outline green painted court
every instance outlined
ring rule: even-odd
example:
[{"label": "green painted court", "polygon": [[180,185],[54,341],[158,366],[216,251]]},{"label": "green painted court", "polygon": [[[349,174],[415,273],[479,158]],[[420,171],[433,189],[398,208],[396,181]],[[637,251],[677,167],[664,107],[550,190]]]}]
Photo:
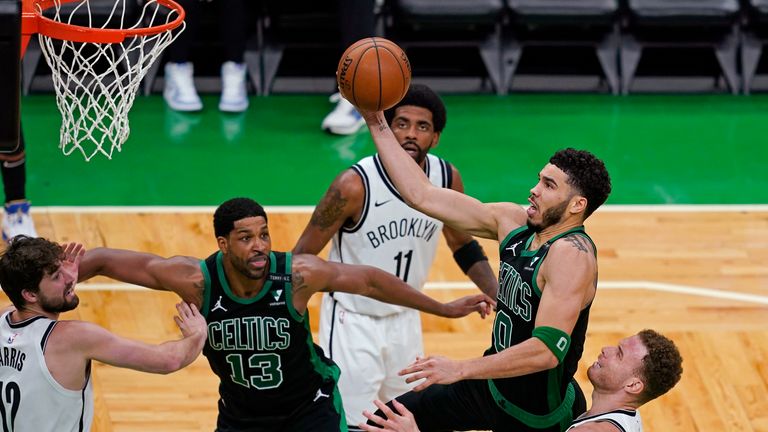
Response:
[{"label": "green painted court", "polygon": [[[591,150],[605,161],[612,175],[614,190],[607,204],[768,204],[768,139],[768,95],[744,96],[716,95],[635,95],[623,97],[579,94],[517,94],[505,96],[479,95],[445,95],[449,122],[436,152],[460,168],[467,192],[484,201],[510,201],[524,203],[539,170],[555,150],[569,146]],[[267,97],[252,97],[249,111],[239,115],[221,114],[216,108],[218,95],[204,95],[205,111],[195,114],[183,114],[167,109],[161,96],[138,97],[130,114],[131,134],[123,149],[111,161],[99,156],[86,163],[78,153],[65,157],[57,147],[60,117],[52,94],[22,97],[22,120],[27,143],[27,195],[35,206],[156,205],[215,205],[232,196],[247,195],[267,205],[315,205],[334,175],[375,150],[366,131],[350,137],[335,137],[322,132],[318,124],[331,107],[325,95],[274,95]]]}]

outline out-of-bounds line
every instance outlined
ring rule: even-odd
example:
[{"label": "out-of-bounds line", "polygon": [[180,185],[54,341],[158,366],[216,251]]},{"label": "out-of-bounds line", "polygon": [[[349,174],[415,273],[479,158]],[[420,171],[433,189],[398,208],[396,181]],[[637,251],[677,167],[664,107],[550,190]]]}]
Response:
[{"label": "out-of-bounds line", "polygon": [[[45,212],[54,214],[59,213],[80,213],[84,214],[101,213],[110,214],[119,213],[130,214],[143,213],[156,214],[179,213],[187,214],[192,213],[213,213],[216,207],[212,206],[47,206],[35,206],[35,213]],[[659,205],[603,205],[598,212],[631,212],[654,213],[697,212],[768,212],[768,205],[763,204],[709,205],[684,205],[663,204]],[[302,214],[314,211],[314,206],[266,206],[265,209],[269,214],[276,213]]]},{"label": "out-of-bounds line", "polygon": [[[598,289],[605,290],[645,290],[665,292],[739,301],[768,305],[768,296],[734,292],[688,286],[645,281],[600,281]],[[88,291],[127,291],[146,290],[147,288],[135,285],[122,283],[82,283],[77,286],[77,290]],[[428,282],[425,286],[425,290],[450,290],[471,289],[476,286],[469,282]]]}]

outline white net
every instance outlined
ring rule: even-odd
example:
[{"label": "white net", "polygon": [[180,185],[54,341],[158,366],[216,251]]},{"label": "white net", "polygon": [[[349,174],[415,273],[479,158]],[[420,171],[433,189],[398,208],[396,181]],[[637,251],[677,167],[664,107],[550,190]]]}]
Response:
[{"label": "white net", "polygon": [[[78,150],[87,161],[100,153],[110,159],[115,150],[120,151],[130,132],[128,116],[142,80],[152,64],[184,28],[183,24],[175,30],[165,30],[152,34],[129,36],[119,43],[74,42],[40,34],[39,39],[42,51],[51,69],[55,88],[57,104],[62,116],[59,146],[66,156]],[[136,0],[77,0],[62,6],[59,0],[54,0],[55,7],[38,13],[57,22],[97,29],[144,29],[170,23],[178,18],[178,12],[155,0],[145,0],[139,5]]]}]

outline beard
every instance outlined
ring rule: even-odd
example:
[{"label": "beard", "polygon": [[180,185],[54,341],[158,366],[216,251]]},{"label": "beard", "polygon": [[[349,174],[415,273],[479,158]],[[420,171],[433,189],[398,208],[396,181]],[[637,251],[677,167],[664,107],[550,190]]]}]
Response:
[{"label": "beard", "polygon": [[71,300],[67,300],[65,296],[57,299],[52,299],[41,297],[39,305],[42,310],[48,313],[60,313],[70,311],[75,309],[79,304],[79,297],[75,294]]},{"label": "beard", "polygon": [[250,269],[248,264],[248,260],[242,260],[244,261],[236,260],[238,261],[232,260],[231,262],[234,268],[241,274],[247,278],[253,280],[263,279],[269,268],[269,259],[261,270],[254,270]]},{"label": "beard", "polygon": [[[423,149],[416,143],[412,141],[408,141],[405,143],[412,144],[413,144],[413,146],[417,152],[417,153],[413,158],[418,165],[422,164],[426,158],[429,148],[427,149]],[[405,150],[405,147],[402,148]]]},{"label": "beard", "polygon": [[542,222],[538,224],[533,223],[530,218],[527,221],[527,226],[536,233],[542,232],[543,230],[560,222],[567,209],[570,200],[564,200],[562,203],[545,211],[542,215]]}]

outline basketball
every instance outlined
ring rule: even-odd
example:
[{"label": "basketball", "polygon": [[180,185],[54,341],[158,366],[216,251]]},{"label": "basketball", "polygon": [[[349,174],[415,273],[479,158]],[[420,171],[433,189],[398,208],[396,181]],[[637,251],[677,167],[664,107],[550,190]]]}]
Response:
[{"label": "basketball", "polygon": [[405,95],[409,87],[411,76],[411,69],[409,61],[403,50],[396,44],[386,39],[378,37],[372,37],[363,39],[351,45],[343,54],[339,62],[337,72],[337,79],[338,87],[343,97],[361,110],[370,111],[380,111],[390,108],[399,102]]}]

